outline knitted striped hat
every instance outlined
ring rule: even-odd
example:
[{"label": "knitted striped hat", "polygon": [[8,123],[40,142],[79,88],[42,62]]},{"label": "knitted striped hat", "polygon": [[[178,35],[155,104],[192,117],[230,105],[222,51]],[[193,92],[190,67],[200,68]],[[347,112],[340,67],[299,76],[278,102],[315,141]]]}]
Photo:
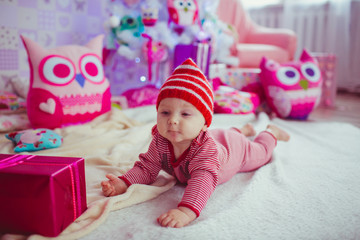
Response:
[{"label": "knitted striped hat", "polygon": [[160,90],[157,100],[156,108],[157,110],[162,99],[168,98],[178,98],[186,101],[190,103],[194,106],[201,112],[205,119],[207,126],[209,127],[212,121],[213,110],[214,102],[213,104],[214,98],[212,88],[210,84],[204,75],[196,64],[189,58],[177,67],[169,78],[165,81]]}]

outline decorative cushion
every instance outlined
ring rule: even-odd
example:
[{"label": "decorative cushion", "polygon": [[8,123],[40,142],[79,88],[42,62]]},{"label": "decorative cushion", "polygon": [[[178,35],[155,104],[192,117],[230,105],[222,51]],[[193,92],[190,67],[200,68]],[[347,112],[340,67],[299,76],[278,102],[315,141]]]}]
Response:
[{"label": "decorative cushion", "polygon": [[131,108],[149,105],[155,105],[157,100],[157,97],[159,93],[159,89],[153,85],[148,85],[138,88],[133,88],[128,90],[123,93],[122,92],[122,96],[126,97],[128,107]]},{"label": "decorative cushion", "polygon": [[70,45],[62,46],[51,49],[44,49],[35,42],[28,38],[21,36],[28,54],[31,73],[29,90],[27,98],[27,109],[29,120],[34,128],[54,128],[72,124],[87,122],[111,109],[111,102],[110,85],[104,74],[102,62],[102,50],[103,34],[92,39],[86,46]]},{"label": "decorative cushion", "polygon": [[214,112],[216,113],[237,114],[241,114],[254,113],[259,105],[260,99],[256,93],[244,92],[223,84],[219,78],[213,79],[214,97]]},{"label": "decorative cushion", "polygon": [[281,64],[264,57],[261,62],[260,67],[261,68],[260,79],[265,92],[267,102],[269,106],[279,117],[293,119],[306,120],[311,111],[316,107],[319,102],[321,94],[322,75],[317,62],[306,50],[303,50],[300,60]]},{"label": "decorative cushion", "polygon": [[32,151],[36,151],[46,149],[59,147],[62,142],[62,137],[54,132],[48,129],[31,129],[27,130],[14,132],[4,135],[10,140],[13,141],[16,145],[14,149],[15,152]]}]

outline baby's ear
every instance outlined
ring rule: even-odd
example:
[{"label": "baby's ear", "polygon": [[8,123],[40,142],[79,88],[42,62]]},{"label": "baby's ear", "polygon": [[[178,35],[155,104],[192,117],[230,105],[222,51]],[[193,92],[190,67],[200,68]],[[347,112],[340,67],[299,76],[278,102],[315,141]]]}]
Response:
[{"label": "baby's ear", "polygon": [[208,127],[205,123],[202,129],[202,131],[206,132],[205,131],[209,128]]}]

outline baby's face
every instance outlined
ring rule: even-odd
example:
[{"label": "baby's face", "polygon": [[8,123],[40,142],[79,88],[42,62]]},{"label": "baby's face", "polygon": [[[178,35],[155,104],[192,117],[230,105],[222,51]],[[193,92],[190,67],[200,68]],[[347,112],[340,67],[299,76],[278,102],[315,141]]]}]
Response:
[{"label": "baby's face", "polygon": [[186,101],[176,98],[164,98],[160,103],[158,107],[157,118],[157,127],[160,134],[167,139],[174,145],[179,144],[189,144],[190,146],[191,141],[197,137],[201,131],[206,131],[207,127],[203,115],[191,104]]}]

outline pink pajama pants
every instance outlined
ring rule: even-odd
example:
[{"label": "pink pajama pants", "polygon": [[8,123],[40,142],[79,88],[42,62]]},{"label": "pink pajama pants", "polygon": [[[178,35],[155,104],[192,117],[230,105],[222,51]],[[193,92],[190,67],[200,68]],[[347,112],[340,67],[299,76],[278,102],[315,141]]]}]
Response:
[{"label": "pink pajama pants", "polygon": [[221,165],[219,175],[219,184],[226,182],[235,174],[241,172],[246,172],[255,170],[269,162],[271,159],[272,154],[277,142],[276,138],[270,133],[266,131],[261,132],[253,141],[251,141],[237,130],[234,128],[223,131],[225,130],[218,129],[210,130],[211,136],[215,139],[219,152],[219,157]]}]

